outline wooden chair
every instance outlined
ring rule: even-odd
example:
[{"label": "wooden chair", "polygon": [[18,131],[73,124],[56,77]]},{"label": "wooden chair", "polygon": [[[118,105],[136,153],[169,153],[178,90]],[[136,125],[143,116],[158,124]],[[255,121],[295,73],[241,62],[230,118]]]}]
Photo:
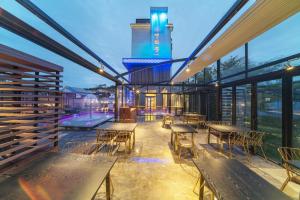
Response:
[{"label": "wooden chair", "polygon": [[176,138],[176,144],[178,151],[178,158],[181,159],[182,151],[184,149],[190,150],[192,153],[194,157],[196,154],[194,142],[193,138],[193,134],[178,134]]},{"label": "wooden chair", "polygon": [[108,149],[107,153],[110,154],[112,153],[114,143],[114,139],[116,138],[117,133],[114,131],[98,130],[97,131],[97,137],[98,151],[102,149],[104,147],[108,147]]},{"label": "wooden chair", "polygon": [[120,130],[117,134],[115,140],[114,138],[114,142],[118,145],[121,145],[119,144],[124,143],[125,147],[125,153],[128,153],[128,150],[130,153],[131,147],[131,132],[121,131]]},{"label": "wooden chair", "polygon": [[164,126],[168,125],[174,124],[174,117],[170,115],[167,115],[163,117],[163,125],[161,126],[166,127]]},{"label": "wooden chair", "polygon": [[200,117],[198,116],[186,116],[185,123],[187,123],[187,124],[196,126],[197,129],[199,129],[200,121]]},{"label": "wooden chair", "polygon": [[300,184],[300,169],[296,167],[291,165],[291,162],[296,161],[300,162],[300,148],[281,147],[277,149],[282,159],[284,168],[286,169],[287,177],[287,178],[282,185],[280,189],[281,189],[282,192],[286,186],[290,181],[296,183],[296,184]]},{"label": "wooden chair", "polygon": [[206,126],[206,115],[200,115],[199,118],[199,125],[201,128],[205,128]]},{"label": "wooden chair", "polygon": [[[251,147],[255,148],[254,149],[254,151],[255,153],[258,146],[262,152],[263,155],[265,160],[267,160],[267,158],[264,151],[263,146],[263,138],[265,134],[264,132],[256,131],[250,131],[247,134],[246,139],[247,145],[247,149],[249,149]],[[251,155],[250,153],[249,156]]]},{"label": "wooden chair", "polygon": [[248,162],[250,157],[249,158],[250,153],[248,147],[246,137],[247,137],[247,133],[237,133],[233,135],[232,144],[234,146],[241,147],[244,151],[246,154],[248,158]]}]

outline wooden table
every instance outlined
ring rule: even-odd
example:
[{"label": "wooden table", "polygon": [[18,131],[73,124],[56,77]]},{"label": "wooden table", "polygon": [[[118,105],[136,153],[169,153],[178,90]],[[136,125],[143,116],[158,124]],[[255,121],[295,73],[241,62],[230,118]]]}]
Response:
[{"label": "wooden table", "polygon": [[[218,139],[222,140],[222,139],[226,138],[231,139],[229,138],[232,133],[239,133],[247,131],[249,131],[249,129],[236,126],[227,125],[217,124],[209,124],[208,127],[208,144],[210,144],[210,135],[212,134],[219,138]],[[223,148],[222,144],[219,144],[220,151],[221,150],[223,150]],[[230,146],[230,144],[227,145]]]},{"label": "wooden table", "polygon": [[133,142],[132,147],[136,146],[135,145],[135,129],[137,125],[137,123],[126,123],[112,122],[108,122],[110,123],[105,123],[97,127],[96,126],[96,131],[99,130],[114,131],[119,132],[121,131],[128,132],[132,133],[133,138]]},{"label": "wooden table", "polygon": [[[174,141],[176,141],[176,139],[178,136],[178,134],[192,134],[192,142],[194,143],[193,139],[194,137],[194,133],[197,133],[197,131],[193,128],[190,126],[186,124],[172,124],[171,126],[170,124],[171,132],[171,144],[176,152],[176,145]],[[175,134],[175,139],[174,137]]]},{"label": "wooden table", "polygon": [[106,199],[109,200],[111,195],[110,186],[110,171],[118,158],[108,157],[110,158],[96,155],[66,154],[55,152],[48,152],[38,156],[38,158],[32,161],[20,171],[10,176],[0,176],[0,199],[22,200],[39,199],[71,200],[94,199],[102,183],[106,180]]},{"label": "wooden table", "polygon": [[[217,199],[228,200],[270,200],[286,200],[291,199],[278,189],[261,177],[252,171],[242,163],[236,160],[232,159],[220,159],[210,158],[206,157],[206,158],[197,159],[193,159],[193,161],[200,173],[200,185],[203,185],[204,181],[208,187],[212,190]],[[199,193],[199,199],[202,200],[204,199],[204,187],[201,187]]]}]

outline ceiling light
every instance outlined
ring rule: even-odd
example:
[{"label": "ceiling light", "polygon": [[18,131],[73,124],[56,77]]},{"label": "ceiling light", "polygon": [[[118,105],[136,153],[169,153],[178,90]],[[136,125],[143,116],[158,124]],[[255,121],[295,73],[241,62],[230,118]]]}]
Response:
[{"label": "ceiling light", "polygon": [[190,70],[189,65],[186,69],[186,72],[190,72]]},{"label": "ceiling light", "polygon": [[288,62],[286,65],[286,69],[285,67],[286,71],[290,71],[294,69],[295,67]]},{"label": "ceiling light", "polygon": [[104,65],[101,63],[100,62],[99,72],[102,73],[104,72]]}]

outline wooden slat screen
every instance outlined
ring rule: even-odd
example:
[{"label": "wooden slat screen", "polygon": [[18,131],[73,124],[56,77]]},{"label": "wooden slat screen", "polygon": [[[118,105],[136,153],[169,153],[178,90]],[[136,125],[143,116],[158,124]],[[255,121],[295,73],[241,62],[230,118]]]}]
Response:
[{"label": "wooden slat screen", "polygon": [[60,90],[61,86],[61,77],[62,68],[53,64],[23,53],[2,45],[0,45],[0,167],[17,159],[27,156],[33,152],[44,148],[56,146],[58,141],[58,132],[59,130],[58,123],[62,97]]}]

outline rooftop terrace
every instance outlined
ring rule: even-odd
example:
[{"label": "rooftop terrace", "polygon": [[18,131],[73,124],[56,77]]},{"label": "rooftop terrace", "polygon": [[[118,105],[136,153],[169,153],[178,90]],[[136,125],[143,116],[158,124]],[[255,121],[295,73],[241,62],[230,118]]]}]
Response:
[{"label": "rooftop terrace", "polygon": [[38,200],[63,199],[81,200],[90,199],[178,199],[271,200],[300,199],[300,25],[300,0],[231,0],[147,1],[131,0],[127,2],[93,0],[95,1],[67,0],[53,1],[19,0],[1,0],[0,5],[0,199]]}]

